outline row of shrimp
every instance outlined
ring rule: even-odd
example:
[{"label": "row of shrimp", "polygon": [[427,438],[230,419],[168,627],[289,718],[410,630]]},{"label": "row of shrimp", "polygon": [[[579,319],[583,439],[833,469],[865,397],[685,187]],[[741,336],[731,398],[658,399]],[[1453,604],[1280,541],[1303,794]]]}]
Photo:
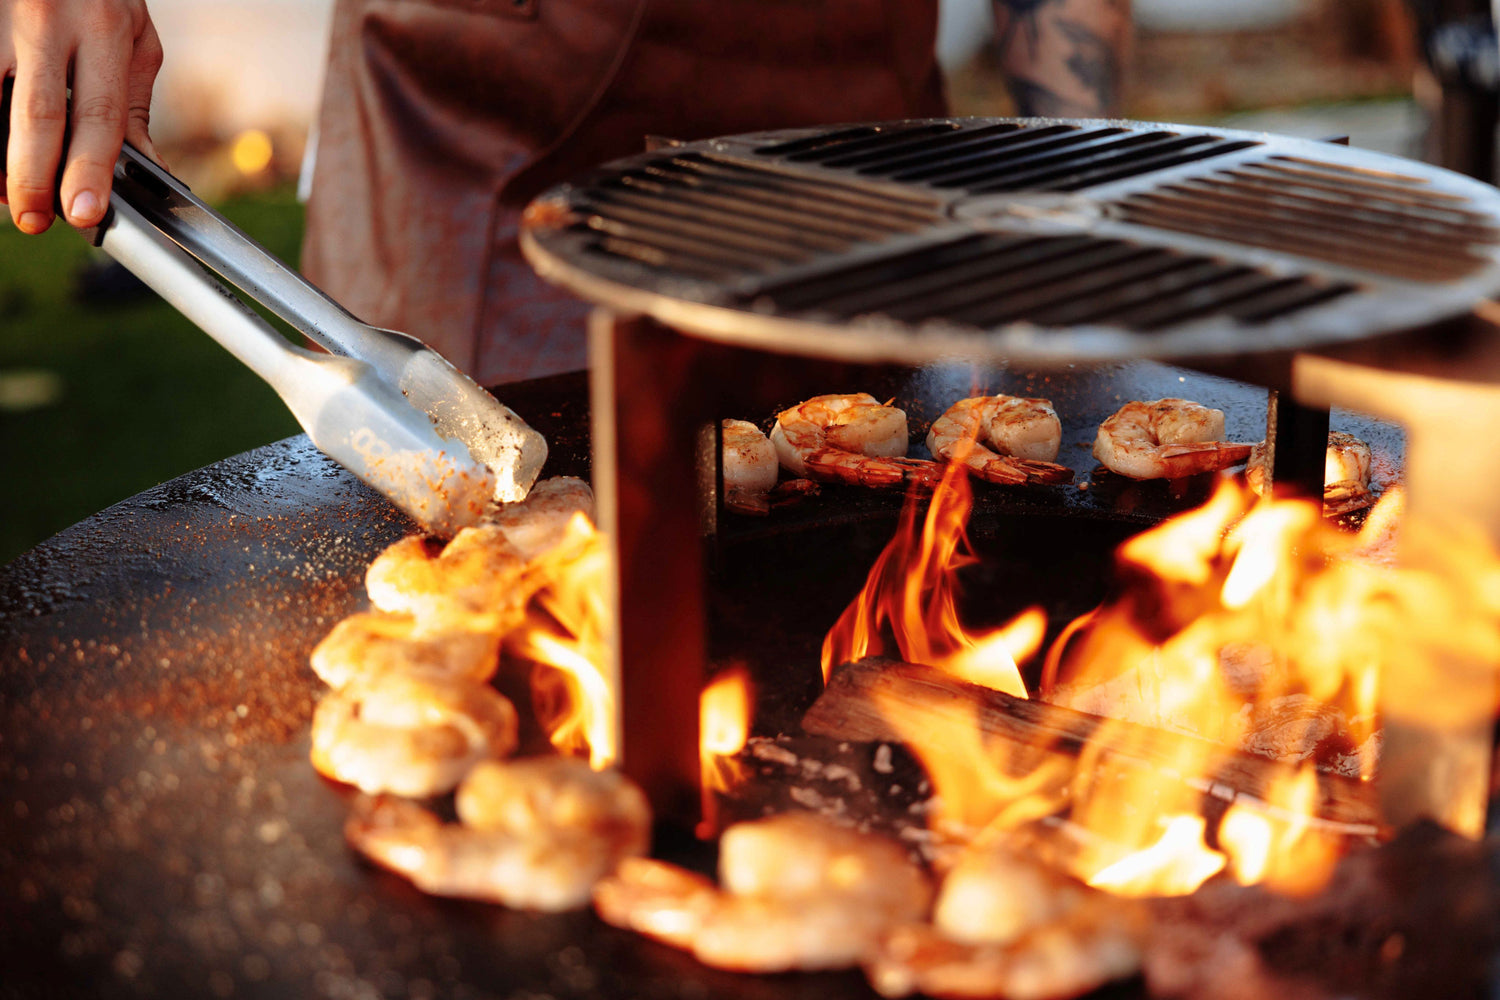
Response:
[{"label": "row of shrimp", "polygon": [[[586,905],[594,883],[624,859],[647,851],[651,818],[645,796],[618,771],[593,772],[585,761],[561,756],[508,761],[518,744],[519,716],[513,704],[491,685],[506,634],[522,621],[536,584],[526,570],[532,561],[559,543],[571,518],[592,513],[592,492],[580,479],[558,478],[540,482],[525,501],[498,507],[483,524],[462,530],[444,546],[415,535],[401,539],[375,558],[364,580],[374,610],[352,615],[336,625],[311,654],[311,667],[331,689],[316,706],[311,729],[311,760],[321,774],[364,791],[346,827],[347,840],[362,854],[434,894],[482,899],[525,909],[560,910]],[[414,800],[455,793],[456,823],[446,822]]]},{"label": "row of shrimp", "polygon": [[[800,479],[872,486],[894,486],[911,482],[933,484],[941,477],[943,462],[961,463],[975,477],[998,484],[1069,483],[1073,470],[1056,462],[1062,439],[1061,421],[1049,400],[997,394],[959,399],[932,423],[925,442],[935,461],[907,458],[909,435],[906,412],[867,393],[817,396],[778,413],[768,437],[753,422],[724,420],[722,465],[728,505],[749,514],[768,512],[767,494],[778,487],[779,467]],[[1098,427],[1092,454],[1106,470],[1134,479],[1174,479],[1249,463],[1247,478],[1253,488],[1262,489],[1267,477],[1266,446],[1226,441],[1224,412],[1189,400],[1129,401]],[[1372,498],[1368,488],[1371,454],[1367,443],[1337,431],[1329,437],[1325,502],[1331,512],[1342,513],[1368,505]]]},{"label": "row of shrimp", "polygon": [[1001,484],[1059,483],[1071,481],[1073,471],[1055,462],[1061,442],[1061,424],[1049,401],[1001,395],[960,399],[932,424],[926,443],[936,461],[907,457],[909,434],[907,413],[866,393],[820,395],[777,413],[769,437],[748,420],[723,420],[722,465],[727,501],[732,508],[763,514],[770,506],[759,501],[777,484],[780,468],[802,481],[834,482],[877,487],[897,486],[906,483],[936,484],[941,478],[944,462],[959,462],[978,478]]},{"label": "row of shrimp", "polygon": [[1041,867],[1037,862],[999,846],[970,846],[936,879],[893,840],[843,827],[809,814],[791,813],[729,827],[720,841],[719,883],[661,860],[628,859],[594,888],[594,909],[605,921],[688,951],[705,964],[730,970],[761,973],[863,967],[872,985],[884,996],[1001,997],[1025,1000],[1076,996],[1140,970],[1144,915],[1133,903],[1114,899]]}]

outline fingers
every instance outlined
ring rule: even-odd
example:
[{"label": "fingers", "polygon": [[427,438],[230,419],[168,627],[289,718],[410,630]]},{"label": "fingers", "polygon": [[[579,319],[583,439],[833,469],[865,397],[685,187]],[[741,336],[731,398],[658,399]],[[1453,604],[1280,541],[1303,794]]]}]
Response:
[{"label": "fingers", "polygon": [[69,222],[76,227],[95,226],[104,216],[114,165],[126,132],[127,98],[127,52],[112,38],[90,38],[84,40],[76,55],[72,88],[71,131],[58,198]]},{"label": "fingers", "polygon": [[[0,185],[18,229],[32,234],[49,228],[59,203],[68,222],[81,228],[99,224],[106,211],[114,166],[123,138],[155,157],[148,130],[150,99],[162,55],[160,41],[141,0],[0,0],[0,73],[12,69],[15,79],[5,166]],[[68,88],[72,87],[70,112]]]},{"label": "fingers", "polygon": [[62,151],[67,115],[66,88],[66,66],[62,59],[39,53],[29,58],[18,52],[12,104],[9,141],[7,147],[7,196],[13,220],[22,232],[35,235],[49,229],[54,217],[53,205],[56,170]]},{"label": "fingers", "polygon": [[136,39],[128,70],[127,87],[127,114],[125,139],[153,159],[160,160],[149,134],[150,108],[154,83],[162,64],[163,50],[154,25],[147,19],[142,31]]}]

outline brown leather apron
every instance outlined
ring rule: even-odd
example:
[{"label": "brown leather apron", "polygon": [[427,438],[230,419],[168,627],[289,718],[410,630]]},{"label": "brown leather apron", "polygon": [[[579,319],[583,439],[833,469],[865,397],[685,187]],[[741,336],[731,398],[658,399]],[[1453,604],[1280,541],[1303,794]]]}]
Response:
[{"label": "brown leather apron", "polygon": [[583,332],[587,306],[537,280],[520,255],[515,238],[520,207],[543,189],[606,160],[641,151],[646,134],[688,139],[768,128],[944,114],[942,83],[933,52],[937,0],[340,0],[336,7],[302,266],[307,275],[364,320],[419,336],[486,385],[584,368]]}]

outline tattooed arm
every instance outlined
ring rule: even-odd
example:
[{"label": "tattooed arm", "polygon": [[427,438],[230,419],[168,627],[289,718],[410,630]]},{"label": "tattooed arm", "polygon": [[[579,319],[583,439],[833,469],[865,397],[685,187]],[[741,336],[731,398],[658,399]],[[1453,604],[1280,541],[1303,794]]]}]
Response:
[{"label": "tattooed arm", "polygon": [[1119,113],[1123,70],[1132,36],[1130,0],[994,0],[1000,62],[1020,116],[1078,117],[1112,116]]}]

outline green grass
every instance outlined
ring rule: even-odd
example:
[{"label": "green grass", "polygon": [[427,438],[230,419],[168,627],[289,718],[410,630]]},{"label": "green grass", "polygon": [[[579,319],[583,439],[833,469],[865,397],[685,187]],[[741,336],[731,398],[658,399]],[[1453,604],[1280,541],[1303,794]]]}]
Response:
[{"label": "green grass", "polygon": [[[62,385],[59,397],[48,405],[16,411],[0,406],[0,565],[83,517],[160,482],[250,448],[300,432],[299,427],[273,392],[213,341],[150,292],[122,303],[79,302],[73,292],[78,272],[98,253],[62,224],[40,237],[24,237],[8,225],[0,226],[0,380],[21,370],[53,372]],[[225,202],[219,210],[285,261],[297,261],[303,213],[289,188]]]}]

